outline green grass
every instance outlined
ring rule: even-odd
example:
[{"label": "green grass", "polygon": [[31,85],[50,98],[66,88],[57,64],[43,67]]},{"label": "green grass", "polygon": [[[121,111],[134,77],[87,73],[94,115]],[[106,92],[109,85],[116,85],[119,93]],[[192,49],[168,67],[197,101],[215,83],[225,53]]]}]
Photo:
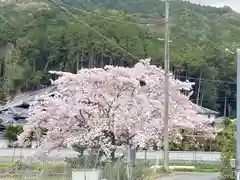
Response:
[{"label": "green grass", "polygon": [[[195,171],[201,171],[218,172],[222,166],[219,162],[219,164],[206,164],[198,163],[200,164],[184,163],[171,163],[170,166],[182,166],[180,165],[189,166],[195,166]],[[40,169],[47,168],[54,168],[52,169],[58,168],[62,168],[66,166],[65,164],[61,163],[55,164],[51,163],[45,164],[36,163],[32,163],[26,166],[30,169],[37,169],[42,168]],[[16,165],[16,163],[12,162],[3,162],[1,163],[0,164],[0,168],[10,168]],[[194,171],[191,169],[186,169],[183,171]],[[144,164],[140,164],[141,167]]]},{"label": "green grass", "polygon": [[[22,165],[22,169],[7,175],[0,175],[0,180],[13,180],[22,179],[19,177],[23,176],[28,180],[33,180],[31,179],[40,180],[71,180],[71,173],[69,173],[72,169],[68,169],[69,171],[64,171],[64,164],[45,164],[43,165],[35,163],[27,166],[26,165]],[[153,169],[148,165],[146,165],[142,164],[132,168],[132,173],[133,179],[144,180],[152,180],[166,174],[166,172],[161,169],[157,169],[156,171]],[[102,169],[102,178],[110,180],[114,180],[119,177],[123,180],[127,180],[126,165],[122,164],[123,165],[114,164],[114,163],[107,166]],[[44,172],[44,176],[36,178],[37,173],[34,177],[35,171],[33,171],[39,169],[39,170],[44,169],[48,172]],[[8,167],[9,169],[17,164],[11,163],[0,163],[0,167],[4,168]],[[59,173],[56,172],[58,171]]]},{"label": "green grass", "polygon": [[23,177],[19,176],[9,176],[1,177],[0,175],[0,179],[3,180],[71,180],[71,177],[65,177],[67,178],[63,177],[37,177],[31,176],[33,177],[27,177],[23,175],[21,176]]},{"label": "green grass", "polygon": [[1,163],[0,164],[0,168],[11,167],[15,165],[15,163],[9,162],[3,162]]},{"label": "green grass", "polygon": [[[210,161],[212,162],[202,161],[183,161],[180,160],[176,161],[171,161],[169,162],[169,166],[195,166],[195,169],[176,169],[173,171],[178,172],[220,172],[220,170],[222,166],[221,162],[216,162]],[[152,160],[147,162],[149,163],[147,164],[154,165],[156,164],[156,160]],[[159,165],[163,165],[163,161],[161,161],[160,160]],[[140,159],[139,163],[143,163],[142,159],[141,161]]]},{"label": "green grass", "polygon": [[220,172],[220,169],[216,168],[210,168],[206,169],[200,168],[191,169],[187,169],[181,168],[183,169],[179,168],[181,169],[174,169],[173,172],[202,172],[207,173]]},{"label": "green grass", "polygon": [[163,176],[165,176],[171,173],[164,171],[164,169],[158,169],[155,171],[151,169],[151,172],[150,170],[149,175],[148,173],[144,179],[145,180],[153,180]]},{"label": "green grass", "polygon": [[[42,168],[61,168],[65,166],[66,165],[61,163],[55,164],[52,163],[51,165],[50,163],[48,164],[32,163],[26,166],[29,168],[37,169]],[[10,168],[16,165],[18,163],[14,162],[3,162],[1,163],[0,164],[0,168],[5,168],[9,167]]]},{"label": "green grass", "polygon": [[[21,165],[20,169],[23,169],[15,174],[14,172],[11,176],[4,176],[0,175],[0,180],[21,180],[19,177],[22,172],[22,176],[26,176],[26,180],[34,180],[32,179],[39,180],[71,180],[71,177],[63,175],[64,169],[67,165],[62,163],[56,164],[51,163],[45,164],[33,163],[28,165]],[[195,169],[175,169],[167,172],[163,169],[151,169],[151,164],[146,164],[138,161],[138,165],[133,168],[133,175],[134,179],[143,180],[153,180],[161,176],[169,175],[169,173],[180,172],[205,172],[203,173],[219,172],[221,167],[221,163],[213,163],[209,164],[201,163],[183,162],[185,161],[179,162],[170,162],[170,166],[174,165],[176,166],[180,165],[189,166],[195,166]],[[103,174],[103,178],[110,180],[112,179],[116,179],[119,173],[123,180],[127,179],[126,176],[126,166],[119,166],[115,163],[108,165],[108,167],[104,167]],[[30,175],[32,171],[36,170],[40,170],[45,168],[52,175],[45,175],[47,176],[37,178],[32,175]],[[0,168],[5,169],[10,169],[14,166],[16,166],[16,162],[0,162]]]}]

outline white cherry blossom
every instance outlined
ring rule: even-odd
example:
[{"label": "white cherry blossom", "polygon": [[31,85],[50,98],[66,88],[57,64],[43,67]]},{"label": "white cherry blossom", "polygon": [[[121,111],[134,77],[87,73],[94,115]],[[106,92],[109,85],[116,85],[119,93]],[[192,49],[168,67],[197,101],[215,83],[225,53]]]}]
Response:
[{"label": "white cherry blossom", "polygon": [[[25,145],[32,132],[36,133],[40,144],[38,150],[42,152],[48,152],[63,145],[70,146],[77,144],[83,147],[100,147],[107,155],[118,147],[126,145],[138,146],[143,148],[150,145],[152,141],[161,144],[163,134],[164,122],[164,70],[153,65],[150,65],[150,59],[141,60],[132,68],[107,66],[103,69],[98,68],[88,69],[82,69],[76,74],[65,72],[50,72],[60,76],[58,79],[52,82],[57,88],[59,95],[56,97],[50,97],[46,96],[39,98],[42,100],[32,105],[32,111],[27,123],[24,127],[24,132],[19,136],[18,141],[21,145]],[[190,101],[188,96],[180,93],[180,89],[184,89],[191,93],[193,83],[176,80],[171,74],[169,77],[170,88],[169,133],[171,141],[178,142],[182,141],[182,129],[194,138],[194,134],[200,131],[205,132],[206,136],[211,135],[214,129],[208,126],[209,120],[203,116],[197,116],[198,106]],[[40,133],[40,129],[45,129],[46,133]]]}]

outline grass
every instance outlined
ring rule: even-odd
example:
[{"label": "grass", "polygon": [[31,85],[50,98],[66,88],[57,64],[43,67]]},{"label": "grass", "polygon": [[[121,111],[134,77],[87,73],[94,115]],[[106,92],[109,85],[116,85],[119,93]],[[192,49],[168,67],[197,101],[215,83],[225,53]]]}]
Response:
[{"label": "grass", "polygon": [[[179,160],[181,161],[171,161],[169,162],[169,166],[193,166],[196,168],[192,169],[187,168],[182,168],[171,170],[173,172],[203,172],[205,173],[220,172],[221,166],[222,168],[222,163],[220,162],[216,162],[210,161],[212,162],[198,161],[183,161]],[[155,165],[156,161],[148,161],[149,164],[154,165]],[[160,161],[160,166],[164,164],[162,163],[164,162]]]},{"label": "grass", "polygon": [[202,168],[188,169],[183,169],[185,168],[181,169],[182,168],[178,169],[174,169],[173,172],[202,172],[207,173],[220,172],[220,169],[216,168],[210,168],[206,169],[208,168],[204,169]]},{"label": "grass", "polygon": [[[175,171],[168,172],[168,173],[162,169],[157,169],[155,172],[153,169],[147,168],[144,171],[144,176],[142,176],[138,178],[134,178],[132,179],[145,180],[153,180],[159,178],[159,177],[168,175],[175,172],[212,172],[216,172],[209,169],[196,169],[193,171],[192,171],[188,169],[179,169]],[[45,176],[41,177],[31,176],[27,176],[27,174],[23,173],[22,175],[22,179],[19,175],[7,176],[0,176],[0,180],[23,180],[21,179],[28,180],[71,180],[71,177],[58,174],[59,175],[53,176]],[[117,178],[115,177],[109,178],[108,176],[108,180],[115,179]],[[128,178],[120,178],[124,180]],[[136,177],[135,175],[134,177]]]},{"label": "grass", "polygon": [[[41,177],[35,177],[37,176],[27,177],[25,175],[24,180],[69,180],[73,179],[71,177],[57,176],[53,176],[45,177],[47,176]],[[153,180],[164,175],[164,173],[160,171],[156,171],[158,172],[153,172],[150,174],[142,178],[144,179],[141,180]],[[13,176],[7,176],[3,177],[3,176],[1,177],[0,175],[0,180],[20,180],[24,179],[18,176],[20,175],[15,175]],[[111,180],[110,178],[109,180]]]},{"label": "grass", "polygon": [[[36,164],[31,164],[27,166],[27,169],[17,170],[16,172],[12,172],[12,174],[5,174],[0,175],[0,180],[20,180],[24,178],[26,180],[34,180],[32,179],[39,180],[71,180],[71,173],[68,173],[72,170],[68,171],[63,171],[64,169],[65,164],[44,164],[43,166],[40,164],[34,163]],[[132,175],[133,179],[144,180],[152,180],[157,178],[167,173],[161,169],[156,170],[156,171],[149,166],[150,165],[146,165],[142,164],[132,168]],[[103,179],[114,180],[119,178],[123,180],[127,180],[128,179],[126,171],[127,170],[126,165],[123,164],[119,165],[115,163],[109,165],[104,167],[102,173],[102,177]],[[0,163],[0,167],[4,168],[8,167],[10,169],[15,165],[17,164],[13,163]],[[39,177],[35,177],[40,173],[34,174],[33,175],[34,170],[38,170],[36,169],[42,170],[40,169],[45,169],[47,172],[44,171],[43,176]],[[26,167],[26,165],[22,165],[22,167]],[[56,173],[57,170],[60,173]]]},{"label": "grass", "polygon": [[[221,167],[221,163],[212,163],[206,164],[202,162],[195,163],[191,162],[183,162],[185,161],[177,162],[170,162],[170,165],[179,166],[177,165],[188,166],[195,166],[195,169],[174,169],[169,172],[163,171],[165,170],[161,168],[155,170],[150,168],[151,164],[152,163],[146,164],[138,160],[138,164],[133,170],[133,179],[144,180],[153,180],[161,176],[168,175],[169,173],[180,172],[205,172],[203,173],[219,172]],[[63,174],[66,164],[61,163],[55,164],[57,163],[49,163],[45,164],[35,163],[26,165],[22,165],[22,169],[26,169],[20,172],[14,173],[10,176],[6,176],[0,175],[0,180],[19,180],[24,179],[19,176],[22,173],[23,176],[30,176],[25,178],[25,180],[34,180],[32,179],[39,180],[71,180],[71,175],[67,176]],[[127,179],[126,174],[126,166],[119,166],[115,163],[116,164],[111,164],[107,167],[104,167],[103,174],[103,178],[110,180],[113,179],[118,179],[119,173],[122,180]],[[52,175],[47,175],[43,177],[38,177],[31,175],[31,172],[35,170],[45,169],[50,172],[54,172],[50,174]],[[10,169],[15,166],[16,166],[16,162],[0,162],[0,169]]]},{"label": "grass", "polygon": [[22,177],[16,176],[11,176],[1,177],[0,175],[0,180],[71,180],[71,178],[57,177],[43,177],[41,178],[40,176],[40,178],[32,176],[33,177],[29,177],[23,176]]},{"label": "grass", "polygon": [[[57,164],[53,163],[44,164],[36,163],[32,163],[28,165],[27,164],[28,168],[36,168],[34,169],[43,168],[60,168],[65,166],[65,164],[61,163],[55,163]],[[8,168],[6,167],[10,168],[16,165],[18,163],[14,162],[3,162],[1,163],[0,164],[0,168],[6,168],[4,167]]]},{"label": "grass", "polygon": [[[196,164],[188,163],[170,163],[171,166],[182,166],[180,165],[189,166],[195,166],[195,169],[179,169],[176,171],[186,171],[193,172],[191,171],[204,172],[219,172],[219,171],[221,167],[221,163],[215,164],[206,164],[200,163]],[[50,168],[48,169],[54,168],[52,169],[58,168],[62,168],[67,165],[60,163],[50,163],[44,164],[36,163],[32,163],[26,166],[30,169]],[[0,168],[10,168],[17,164],[15,163],[17,162],[4,162],[0,163]],[[142,166],[143,164],[144,163],[139,164]]]},{"label": "grass", "polygon": [[9,162],[2,162],[4,163],[0,163],[0,168],[11,167],[15,165],[15,163]]},{"label": "grass", "polygon": [[156,171],[152,170],[151,171],[149,175],[148,173],[144,179],[145,180],[153,180],[158,178],[162,176],[164,176],[170,174],[163,169],[157,169]]}]

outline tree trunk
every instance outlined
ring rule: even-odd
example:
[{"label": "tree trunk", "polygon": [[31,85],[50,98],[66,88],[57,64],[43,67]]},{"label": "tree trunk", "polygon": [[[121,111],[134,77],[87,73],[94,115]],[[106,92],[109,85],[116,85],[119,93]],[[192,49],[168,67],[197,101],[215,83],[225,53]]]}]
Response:
[{"label": "tree trunk", "polygon": [[81,56],[81,62],[80,69],[84,68],[84,64],[83,55],[84,53],[82,51]]},{"label": "tree trunk", "polygon": [[0,62],[0,78],[3,77],[4,77],[5,73],[5,64],[4,60],[1,64]]},{"label": "tree trunk", "polygon": [[109,65],[113,65],[113,60],[111,56],[110,58]]},{"label": "tree trunk", "polygon": [[115,160],[115,150],[112,151],[110,157],[111,155],[111,161],[114,162]]},{"label": "tree trunk", "polygon": [[79,53],[77,53],[77,55],[76,59],[77,57],[76,62],[76,74],[79,69]]},{"label": "tree trunk", "polygon": [[124,67],[124,58],[122,56],[120,59],[120,66]]},{"label": "tree trunk", "polygon": [[105,63],[104,65],[104,59],[103,55],[101,55],[100,60],[100,68],[104,68]]},{"label": "tree trunk", "polygon": [[94,64],[94,57],[93,52],[93,48],[92,46],[89,59],[89,63],[88,68],[93,68]]}]

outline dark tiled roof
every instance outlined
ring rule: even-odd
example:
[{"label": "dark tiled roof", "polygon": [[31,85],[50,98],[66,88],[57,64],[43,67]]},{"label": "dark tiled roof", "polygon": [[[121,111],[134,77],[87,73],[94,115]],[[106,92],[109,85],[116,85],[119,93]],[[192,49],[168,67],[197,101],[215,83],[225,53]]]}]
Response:
[{"label": "dark tiled roof", "polygon": [[34,101],[34,100],[37,95],[41,95],[48,94],[55,91],[56,89],[56,87],[54,86],[50,86],[46,88],[45,88],[35,91],[31,91],[26,93],[22,93],[18,95],[17,95],[12,99],[8,101],[5,105],[0,108],[0,110],[4,110],[10,108],[10,107],[14,107],[19,106],[23,104],[27,104],[32,101]]},{"label": "dark tiled roof", "polygon": [[14,97],[12,100],[7,102],[4,106],[0,107],[0,121],[3,125],[12,124],[22,124],[26,123],[26,118],[28,117],[29,113],[29,112],[28,108],[32,101],[34,101],[36,96],[39,95],[41,96],[42,95],[54,93],[56,92],[54,92],[56,88],[55,86],[50,86],[50,87],[42,89],[37,91],[25,93],[23,93]]},{"label": "dark tiled roof", "polygon": [[6,122],[9,122],[13,120],[13,115],[7,114],[3,113],[5,114],[0,114],[0,119],[3,124]]},{"label": "dark tiled roof", "polygon": [[11,124],[22,124],[26,123],[26,121],[27,115],[26,117],[22,117],[16,114],[9,114],[5,112],[6,113],[1,113],[0,116],[1,123],[4,125]]}]

